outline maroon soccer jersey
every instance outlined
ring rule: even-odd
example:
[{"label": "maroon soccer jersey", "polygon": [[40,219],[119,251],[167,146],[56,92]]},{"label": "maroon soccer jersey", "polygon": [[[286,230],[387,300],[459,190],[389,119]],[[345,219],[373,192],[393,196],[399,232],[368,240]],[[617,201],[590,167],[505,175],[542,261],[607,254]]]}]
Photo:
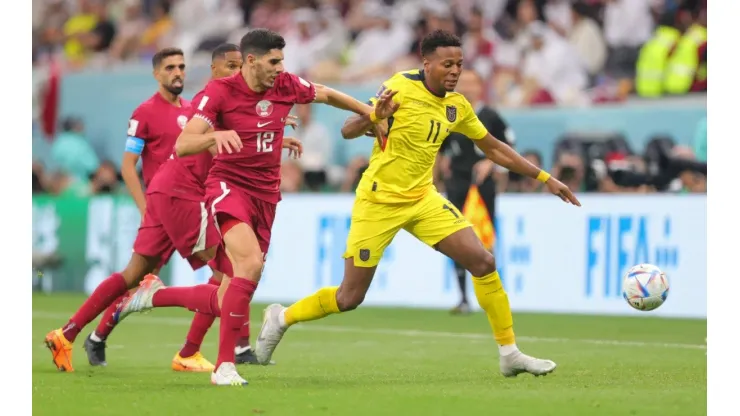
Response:
[{"label": "maroon soccer jersey", "polygon": [[181,98],[179,107],[167,102],[159,93],[155,94],[136,108],[129,121],[128,135],[130,140],[140,140],[144,142],[143,150],[141,151],[142,171],[145,186],[148,186],[158,169],[171,155],[177,138],[186,124],[192,112],[189,101]]},{"label": "maroon soccer jersey", "polygon": [[210,81],[201,99],[192,103],[195,108],[195,116],[206,120],[213,128],[217,126],[224,130],[234,130],[241,138],[244,147],[239,152],[230,154],[224,153],[216,156],[208,176],[207,185],[224,182],[256,198],[275,204],[280,200],[279,185],[283,135],[286,118],[294,105],[313,102],[316,96],[316,91],[314,85],[293,74],[282,73],[277,76],[273,87],[261,93],[251,91],[240,72],[231,77]]},{"label": "maroon soccer jersey", "polygon": [[[147,194],[154,193],[162,193],[174,197],[196,201],[201,201],[205,193],[205,181],[214,158],[208,150],[197,154],[183,157],[178,157],[175,153],[173,148],[170,158],[164,163],[151,182],[147,190]],[[200,102],[205,91],[201,91],[194,97],[192,102]],[[191,106],[191,117],[194,112]]]}]

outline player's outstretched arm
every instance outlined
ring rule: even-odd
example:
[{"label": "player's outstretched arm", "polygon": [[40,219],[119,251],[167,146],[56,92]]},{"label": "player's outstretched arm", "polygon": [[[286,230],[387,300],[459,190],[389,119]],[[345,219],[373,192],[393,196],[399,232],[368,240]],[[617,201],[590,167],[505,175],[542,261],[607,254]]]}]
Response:
[{"label": "player's outstretched arm", "polygon": [[386,89],[377,99],[371,113],[367,114],[350,116],[345,122],[341,130],[344,139],[353,139],[365,135],[369,132],[374,132],[375,137],[381,137],[387,135],[388,129],[388,125],[385,120],[394,114],[400,105],[392,99],[397,95],[397,91]]},{"label": "player's outstretched arm", "polygon": [[550,174],[531,163],[507,144],[497,139],[488,132],[482,139],[473,141],[483,151],[487,158],[497,164],[517,173],[540,181],[546,184],[550,192],[561,198],[564,201],[578,206],[582,206],[570,189],[555,178],[551,177]]},{"label": "player's outstretched arm", "polygon": [[208,122],[199,117],[193,117],[186,125],[176,142],[175,147],[176,154],[180,157],[197,154],[215,146],[219,154],[225,151],[228,153],[238,152],[242,146],[242,142],[236,132],[232,131],[214,131]]},{"label": "player's outstretched arm", "polygon": [[314,102],[327,104],[337,108],[353,112],[357,114],[370,114],[374,109],[374,107],[359,101],[356,99],[342,92],[320,84],[314,84],[316,92],[316,97]]}]

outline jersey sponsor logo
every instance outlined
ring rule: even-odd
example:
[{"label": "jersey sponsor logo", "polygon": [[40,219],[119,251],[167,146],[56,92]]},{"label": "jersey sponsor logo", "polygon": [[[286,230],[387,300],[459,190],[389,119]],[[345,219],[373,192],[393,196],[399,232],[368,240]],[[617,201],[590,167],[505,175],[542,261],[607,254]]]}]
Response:
[{"label": "jersey sponsor logo", "polygon": [[268,125],[272,123],[272,121],[269,121],[265,122],[258,122],[257,125],[258,128],[261,128]]},{"label": "jersey sponsor logo", "polygon": [[186,125],[188,120],[187,116],[183,115],[181,115],[177,117],[177,122],[178,126],[183,130]]},{"label": "jersey sponsor logo", "polygon": [[370,258],[370,250],[368,249],[360,249],[359,252],[359,257],[361,261],[368,261]]},{"label": "jersey sponsor logo", "polygon": [[455,122],[457,118],[457,108],[453,105],[447,105],[446,108],[446,116],[448,121],[451,122]]},{"label": "jersey sponsor logo", "polygon": [[271,115],[273,111],[273,105],[270,101],[266,100],[262,100],[257,103],[256,108],[256,112],[258,116],[263,117],[267,117]]},{"label": "jersey sponsor logo", "polygon": [[129,121],[129,125],[127,133],[130,136],[136,136],[136,130],[137,132],[139,122],[138,121],[134,119],[130,119]]}]

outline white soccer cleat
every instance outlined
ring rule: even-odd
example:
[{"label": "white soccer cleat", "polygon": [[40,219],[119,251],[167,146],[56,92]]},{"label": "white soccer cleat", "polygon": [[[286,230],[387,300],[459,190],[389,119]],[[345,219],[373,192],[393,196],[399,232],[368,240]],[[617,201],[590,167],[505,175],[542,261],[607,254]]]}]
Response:
[{"label": "white soccer cleat", "polygon": [[286,308],[278,304],[271,304],[264,310],[262,326],[255,345],[255,353],[258,363],[262,365],[266,365],[270,364],[272,356],[277,346],[288,328],[280,324],[280,315]]},{"label": "white soccer cleat", "polygon": [[119,322],[132,313],[137,312],[144,312],[153,308],[153,295],[159,290],[165,287],[161,280],[156,276],[148,274],[140,284],[139,289],[121,303],[118,307],[114,315],[115,322]]},{"label": "white soccer cleat", "polygon": [[211,373],[211,383],[215,385],[224,386],[243,386],[249,383],[241,377],[237,371],[234,363],[228,363],[224,362],[215,371]]},{"label": "white soccer cleat", "polygon": [[557,366],[553,361],[535,358],[524,354],[519,351],[500,357],[500,372],[506,377],[514,377],[521,373],[529,373],[538,376],[544,376],[554,371]]}]

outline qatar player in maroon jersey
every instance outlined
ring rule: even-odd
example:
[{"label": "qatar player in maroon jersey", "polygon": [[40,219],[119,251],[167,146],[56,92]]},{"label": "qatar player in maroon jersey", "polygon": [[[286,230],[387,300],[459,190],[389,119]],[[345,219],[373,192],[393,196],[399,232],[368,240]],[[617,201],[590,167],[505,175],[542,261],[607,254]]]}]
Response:
[{"label": "qatar player in maroon jersey", "polygon": [[[193,269],[197,269],[213,258],[220,243],[220,237],[204,203],[205,187],[204,183],[213,159],[210,149],[190,149],[189,156],[181,157],[174,154],[163,164],[146,189],[148,223],[158,225],[150,230],[141,230],[137,236],[137,253],[142,252],[152,256],[160,256],[171,243],[182,256],[188,259]],[[153,301],[155,307],[183,306],[198,312],[183,347],[174,357],[171,368],[180,371],[213,371],[213,366],[198,352],[205,334],[217,315],[218,301],[223,295],[223,291],[217,292],[221,280],[229,278],[214,269],[214,275],[207,284],[182,288],[172,288],[158,292]],[[242,64],[242,56],[237,45],[223,43],[212,52],[211,79],[217,79],[233,75],[238,72]],[[236,348],[237,363],[257,363],[249,344],[249,325],[247,320],[241,328],[240,343]],[[284,145],[297,157],[302,149],[298,140],[286,138]],[[133,297],[120,304],[125,305],[138,302],[138,298]],[[193,98],[198,102],[203,95],[202,90]],[[293,119],[287,119],[288,124],[295,126]],[[240,146],[240,141],[234,140],[233,146]],[[119,314],[115,319],[116,323],[122,319]],[[158,279],[152,275],[146,279]]]},{"label": "qatar player in maroon jersey", "polygon": [[[225,250],[220,250],[215,259],[216,268],[232,277],[223,297],[220,309],[220,337],[218,358],[215,371],[211,375],[211,383],[218,385],[244,385],[248,383],[236,371],[234,348],[239,331],[260,278],[270,241],[271,230],[277,204],[281,197],[279,189],[283,125],[293,105],[313,102],[324,103],[360,114],[370,114],[374,108],[342,93],[320,85],[316,85],[283,70],[283,50],[286,41],[277,33],[263,29],[256,29],[249,32],[242,38],[240,46],[245,62],[240,73],[235,76],[212,81],[206,87],[202,99],[194,103],[195,115],[189,122],[178,139],[176,147],[177,153],[183,155],[185,148],[216,146],[224,151],[215,157],[206,182],[207,206],[211,211],[222,236]],[[152,299],[162,285],[154,283],[141,287],[135,296],[138,300],[135,307],[127,308],[126,313],[145,310],[153,306]],[[225,130],[213,131],[217,125]],[[239,146],[231,146],[235,138]]]},{"label": "qatar player in maroon jersey", "polygon": [[[185,77],[184,53],[175,47],[159,50],[152,59],[153,74],[159,85],[158,91],[135,110],[129,122],[128,137],[122,164],[122,175],[143,217],[142,228],[147,226],[145,197],[135,167],[140,157],[142,161],[144,185],[148,185],[161,164],[168,158],[179,134],[187,122],[191,110],[189,101],[181,98]],[[91,365],[105,365],[105,339],[112,328],[109,324],[117,305],[130,289],[136,286],[146,273],[156,269],[160,264],[160,259],[135,254],[122,272],[114,273],[103,281],[64,326],[47,334],[45,341],[52,353],[57,368],[62,371],[73,371],[71,358],[72,344],[81,330],[107,308],[99,326],[85,341],[85,348]],[[166,261],[173,251],[173,247],[161,260]]]}]

